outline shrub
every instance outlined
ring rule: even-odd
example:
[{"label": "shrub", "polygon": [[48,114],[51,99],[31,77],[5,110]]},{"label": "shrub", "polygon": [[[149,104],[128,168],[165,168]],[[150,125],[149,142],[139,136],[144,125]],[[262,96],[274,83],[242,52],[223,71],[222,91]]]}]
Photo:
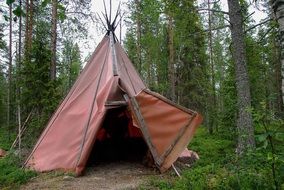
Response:
[{"label": "shrub", "polygon": [[[221,134],[209,135],[205,128],[199,128],[189,148],[199,153],[200,159],[191,167],[182,172],[182,178],[174,177],[170,179],[159,178],[151,182],[151,186],[159,189],[198,190],[200,189],[235,190],[260,189],[258,190],[269,189],[276,189],[271,171],[271,164],[267,157],[267,151],[260,149],[249,152],[241,157],[242,158],[237,157],[234,151],[235,147],[234,142]],[[284,182],[279,181],[281,185]]]},{"label": "shrub", "polygon": [[0,159],[0,169],[1,167],[0,174],[0,188],[6,187],[9,186],[17,186],[26,182],[31,178],[37,175],[36,174],[36,173],[32,171],[23,169],[22,170],[19,158],[17,157],[12,153],[10,153],[5,157]]}]

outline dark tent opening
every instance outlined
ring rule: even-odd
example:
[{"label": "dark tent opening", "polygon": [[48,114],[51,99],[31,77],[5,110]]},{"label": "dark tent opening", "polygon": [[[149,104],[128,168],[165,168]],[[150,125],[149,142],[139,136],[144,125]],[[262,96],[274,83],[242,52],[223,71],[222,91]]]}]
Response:
[{"label": "dark tent opening", "polygon": [[144,140],[140,131],[137,127],[133,126],[132,119],[130,114],[126,107],[118,107],[120,108],[109,109],[107,112],[102,126],[97,133],[96,140],[91,153],[88,161],[87,166],[92,166],[98,164],[107,164],[113,162],[125,161],[130,162],[142,162],[147,152],[148,148]]}]

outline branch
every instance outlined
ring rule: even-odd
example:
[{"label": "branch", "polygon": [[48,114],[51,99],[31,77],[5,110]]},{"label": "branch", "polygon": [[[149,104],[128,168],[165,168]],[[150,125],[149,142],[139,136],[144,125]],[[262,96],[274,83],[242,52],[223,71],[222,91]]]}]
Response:
[{"label": "branch", "polygon": [[229,15],[229,13],[225,11],[212,9],[200,8],[198,8],[197,11],[209,11],[213,12],[222,13],[228,15]]},{"label": "branch", "polygon": [[95,18],[93,18],[92,14],[87,14],[79,11],[76,11],[72,12],[66,12],[66,14],[80,14],[86,17],[90,17],[93,22],[95,23],[96,22]]},{"label": "branch", "polygon": [[270,27],[266,32],[265,34],[261,36],[261,37],[258,41],[258,43],[261,43],[268,33],[270,33],[271,30],[275,28],[274,27]]},{"label": "branch", "polygon": [[243,23],[245,21],[255,13],[255,11],[251,13],[245,18],[244,17]]},{"label": "branch", "polygon": [[[219,26],[215,28],[212,28],[211,31],[213,31],[223,29],[231,26],[229,25],[225,25],[223,26]],[[210,31],[209,30],[208,28],[207,30],[203,30],[206,32]]]},{"label": "branch", "polygon": [[244,32],[246,33],[251,30],[255,28],[268,22],[272,20],[271,18],[268,19],[255,25],[250,28],[249,28]]}]

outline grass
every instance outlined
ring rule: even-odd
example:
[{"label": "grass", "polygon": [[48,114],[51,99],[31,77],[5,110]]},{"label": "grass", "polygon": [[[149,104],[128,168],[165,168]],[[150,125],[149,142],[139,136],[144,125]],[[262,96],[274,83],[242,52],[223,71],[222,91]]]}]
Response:
[{"label": "grass", "polygon": [[[200,158],[192,167],[183,171],[181,178],[175,177],[173,175],[163,176],[151,178],[147,184],[141,186],[141,189],[158,189],[167,190],[171,189],[186,190],[216,189],[225,190],[230,189],[235,190],[258,189],[262,190],[267,189],[275,189],[275,188],[272,178],[271,165],[266,156],[267,154],[263,150],[251,152],[240,159],[235,153],[235,145],[234,141],[230,140],[230,135],[225,135],[221,133],[209,135],[206,128],[200,127],[197,132],[190,145],[188,148],[195,151],[199,154]],[[278,174],[278,179],[279,189],[284,188],[284,183],[283,179],[280,179],[280,171]],[[281,168],[281,164],[278,167],[279,170]],[[231,138],[234,139],[234,138],[231,134]]]},{"label": "grass", "polygon": [[[13,151],[8,151],[6,156],[4,158],[0,158],[0,189],[13,189],[17,187],[21,184],[25,183],[31,178],[37,175],[33,171],[22,169],[22,165],[20,160]],[[0,128],[0,148],[4,149],[5,150],[9,150],[13,139],[14,139],[16,135],[12,133],[9,141],[8,132],[4,127]]]},{"label": "grass", "polygon": [[21,184],[25,183],[31,178],[37,175],[36,174],[36,173],[32,171],[23,169],[21,168],[21,164],[19,158],[17,157],[12,153],[11,153],[5,157],[0,159],[0,169],[1,167],[0,174],[0,188],[13,189],[14,187],[18,187]]}]

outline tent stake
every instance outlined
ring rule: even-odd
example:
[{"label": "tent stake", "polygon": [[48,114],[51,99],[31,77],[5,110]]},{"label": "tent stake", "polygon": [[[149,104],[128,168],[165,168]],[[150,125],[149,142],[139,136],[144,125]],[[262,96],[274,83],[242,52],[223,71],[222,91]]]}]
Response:
[{"label": "tent stake", "polygon": [[172,166],[172,167],[179,178],[181,178],[181,176],[174,165],[173,163]]}]

